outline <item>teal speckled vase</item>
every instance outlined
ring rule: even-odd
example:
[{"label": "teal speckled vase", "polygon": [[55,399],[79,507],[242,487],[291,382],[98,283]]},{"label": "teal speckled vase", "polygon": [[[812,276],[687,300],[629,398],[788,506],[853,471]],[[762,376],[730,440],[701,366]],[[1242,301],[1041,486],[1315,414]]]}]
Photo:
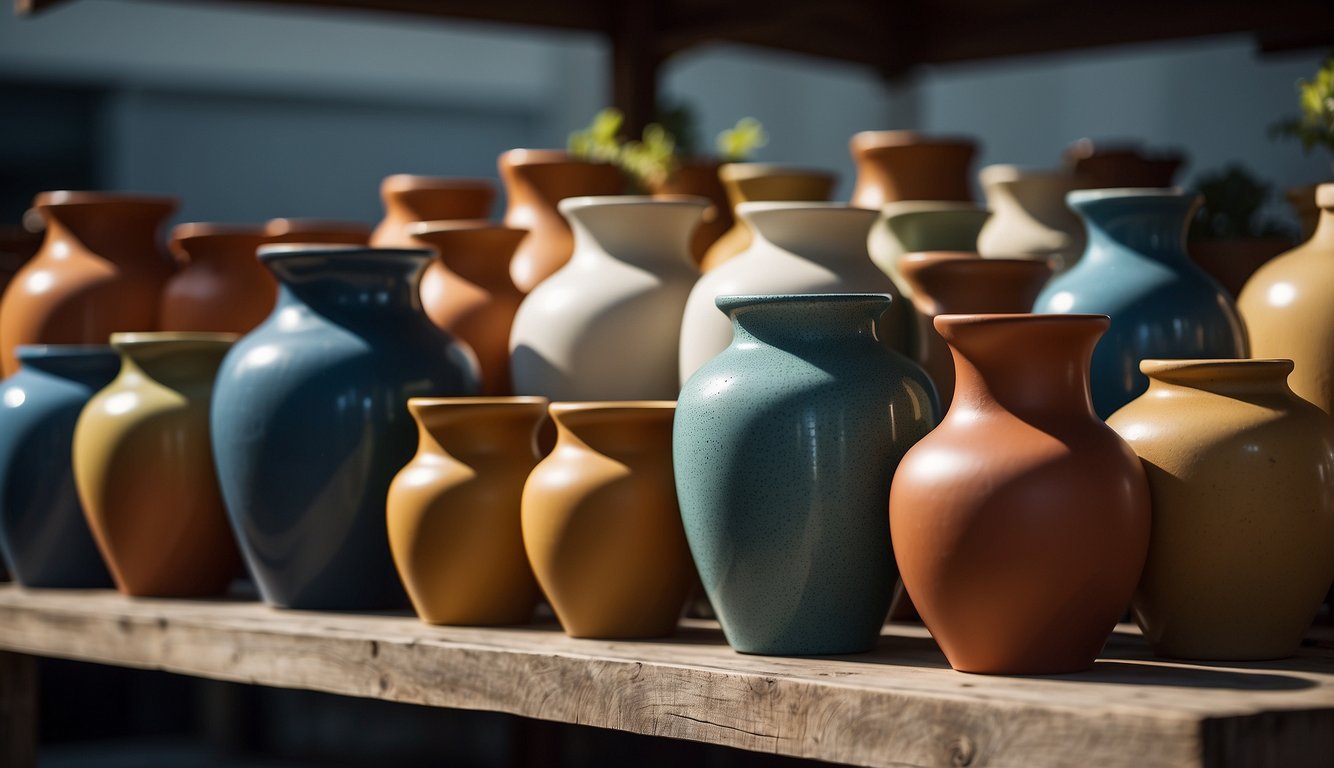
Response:
[{"label": "teal speckled vase", "polygon": [[891,303],[885,294],[822,294],[775,296],[721,296],[716,305],[732,318],[733,344],[699,369],[682,388],[674,424],[673,456],[678,496],[688,541],[704,585],[730,644],[740,652],[779,655],[854,653],[870,650],[879,636],[897,576],[885,513],[892,477],[902,454],[934,426],[939,407],[933,384],[916,364],[878,342],[874,328]]}]

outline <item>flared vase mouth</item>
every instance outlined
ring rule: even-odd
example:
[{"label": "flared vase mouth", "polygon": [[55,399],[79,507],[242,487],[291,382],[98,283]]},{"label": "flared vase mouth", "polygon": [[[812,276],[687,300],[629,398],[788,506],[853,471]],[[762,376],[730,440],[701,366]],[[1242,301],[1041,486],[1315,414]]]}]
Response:
[{"label": "flared vase mouth", "polygon": [[206,222],[189,222],[180,224],[172,228],[170,239],[174,241],[186,241],[202,238],[225,237],[266,239],[268,236],[263,225],[230,224]]},{"label": "flared vase mouth", "polygon": [[118,355],[115,349],[109,345],[78,344],[64,345],[19,345],[15,351],[17,357],[20,362],[25,362],[49,360],[75,360],[105,358],[118,359]]},{"label": "flared vase mouth", "polygon": [[979,181],[982,185],[1005,184],[1028,181],[1052,183],[1058,182],[1067,183],[1073,187],[1082,179],[1073,172],[1058,168],[1024,166],[1015,164],[994,164],[983,167],[978,174]]},{"label": "flared vase mouth", "polygon": [[416,222],[408,225],[406,232],[413,237],[428,237],[437,233],[478,232],[512,233],[517,236],[528,235],[528,229],[509,226],[486,219],[447,219]]},{"label": "flared vase mouth", "polygon": [[88,205],[121,204],[139,206],[152,209],[157,209],[164,213],[169,213],[178,207],[179,201],[171,196],[119,192],[65,190],[54,190],[37,193],[34,198],[33,203],[34,207]]},{"label": "flared vase mouth", "polygon": [[484,408],[493,409],[514,409],[518,410],[535,408],[544,412],[550,402],[547,398],[539,396],[499,396],[495,397],[412,397],[408,399],[408,408],[416,410]]},{"label": "flared vase mouth", "polygon": [[989,216],[990,212],[987,207],[979,203],[966,201],[942,201],[902,200],[885,203],[880,210],[882,215],[887,218],[898,216],[924,214],[947,214],[970,213]]},{"label": "flared vase mouth", "polygon": [[1146,359],[1141,361],[1139,367],[1141,372],[1152,379],[1172,383],[1205,383],[1218,381],[1237,382],[1260,382],[1265,381],[1284,382],[1294,369],[1294,360],[1281,358],[1266,358],[1256,359],[1241,358],[1237,359]]},{"label": "flared vase mouth", "polygon": [[665,196],[639,195],[584,195],[561,199],[557,205],[559,211],[566,216],[589,208],[690,208],[702,210],[710,206],[710,201],[702,197],[690,195],[669,195]]},{"label": "flared vase mouth", "polygon": [[898,259],[900,267],[911,266],[923,266],[950,261],[980,261],[984,260],[978,252],[965,250],[935,250],[931,251],[913,251],[902,254]]},{"label": "flared vase mouth", "polygon": [[1172,187],[1133,187],[1073,190],[1067,193],[1066,198],[1068,204],[1072,206],[1080,204],[1108,200],[1161,199],[1176,198],[1186,200],[1193,200],[1196,195],[1176,186]]},{"label": "flared vase mouth", "polygon": [[199,347],[222,346],[230,346],[240,338],[239,334],[210,332],[118,332],[110,335],[110,346],[119,350],[141,348],[155,346],[195,346]]},{"label": "flared vase mouth", "polygon": [[963,147],[972,148],[976,146],[975,140],[963,135],[945,135],[929,134],[907,129],[892,129],[888,130],[868,130],[855,133],[849,142],[854,152],[907,147],[934,146]]},{"label": "flared vase mouth", "polygon": [[719,165],[718,172],[720,179],[724,181],[742,181],[759,178],[780,176],[789,177],[825,179],[832,181],[836,180],[836,174],[831,171],[814,167],[760,162],[729,162]]},{"label": "flared vase mouth", "polygon": [[578,157],[563,149],[521,148],[514,148],[501,153],[498,160],[500,166],[571,165],[586,165],[609,166],[612,164],[585,158]]},{"label": "flared vase mouth", "polygon": [[420,175],[405,173],[397,173],[385,177],[381,183],[381,192],[394,193],[418,190],[441,190],[494,193],[495,187],[493,182],[482,178]]},{"label": "flared vase mouth", "polygon": [[750,219],[756,216],[778,211],[796,211],[829,213],[833,215],[865,216],[879,213],[873,209],[858,207],[845,202],[817,201],[748,201],[736,205],[736,213],[743,218]]},{"label": "flared vase mouth", "polygon": [[876,293],[824,293],[820,294],[773,294],[721,295],[715,298],[715,305],[722,311],[729,315],[738,310],[753,307],[794,306],[806,305],[815,306],[827,306],[880,305],[887,309],[894,299],[890,294]]},{"label": "flared vase mouth", "polygon": [[549,413],[554,416],[589,414],[627,413],[644,413],[674,411],[676,407],[676,401],[668,400],[628,400],[626,401],[567,401],[551,402],[548,407]]},{"label": "flared vase mouth", "polygon": [[935,317],[932,322],[936,329],[943,333],[954,329],[983,326],[1017,325],[1050,326],[1062,326],[1083,325],[1104,330],[1110,327],[1111,320],[1108,315],[1071,313],[1067,314],[1053,313],[997,313],[995,314],[942,314]]},{"label": "flared vase mouth", "polygon": [[432,251],[425,248],[383,248],[346,244],[296,243],[280,243],[261,246],[258,250],[258,258],[261,262],[272,263],[308,260],[314,260],[348,264],[364,262],[387,262],[400,261],[421,262],[432,258]]},{"label": "flared vase mouth", "polygon": [[369,238],[373,228],[361,222],[327,219],[297,218],[276,218],[268,220],[263,227],[265,234],[272,238],[284,238],[287,243],[300,242],[292,238],[308,237],[307,243],[319,243],[318,235],[326,233],[342,238],[357,237]]},{"label": "flared vase mouth", "polygon": [[1315,199],[1317,207],[1324,209],[1334,208],[1334,183],[1325,183],[1317,186],[1315,190]]}]

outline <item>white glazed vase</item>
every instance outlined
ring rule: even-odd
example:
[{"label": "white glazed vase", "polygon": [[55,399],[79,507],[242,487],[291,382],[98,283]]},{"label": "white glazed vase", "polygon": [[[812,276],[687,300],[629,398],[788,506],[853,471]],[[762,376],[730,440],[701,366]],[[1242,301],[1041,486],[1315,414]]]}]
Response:
[{"label": "white glazed vase", "polygon": [[741,203],[735,211],[754,231],[754,239],[747,250],[700,277],[685,307],[680,336],[680,381],[685,382],[700,366],[730,346],[733,334],[731,320],[714,304],[719,295],[735,295],[825,293],[890,293],[894,301],[880,324],[882,340],[901,353],[908,349],[911,329],[909,307],[892,281],[871,262],[866,246],[869,229],[879,213],[841,203],[783,202]]},{"label": "white glazed vase", "polygon": [[1066,270],[1078,260],[1085,247],[1085,229],[1079,218],[1065,203],[1066,194],[1080,186],[1078,177],[1069,172],[1025,170],[1012,165],[991,165],[980,170],[979,179],[992,214],[978,237],[978,252],[985,258],[1025,258],[1045,261],[1057,272]]},{"label": "white glazed vase", "polygon": [[637,196],[569,197],[558,204],[575,233],[572,259],[528,294],[518,308],[510,336],[511,371],[515,394],[544,396],[553,401],[606,400],[674,400],[679,390],[676,365],[681,313],[698,273],[690,257],[689,241],[709,202],[702,198],[683,196],[666,199]]},{"label": "white glazed vase", "polygon": [[867,246],[872,262],[893,280],[904,297],[912,298],[912,285],[899,274],[898,261],[906,253],[936,251],[976,252],[978,236],[990,214],[984,207],[972,202],[911,200],[886,203],[868,235]]}]

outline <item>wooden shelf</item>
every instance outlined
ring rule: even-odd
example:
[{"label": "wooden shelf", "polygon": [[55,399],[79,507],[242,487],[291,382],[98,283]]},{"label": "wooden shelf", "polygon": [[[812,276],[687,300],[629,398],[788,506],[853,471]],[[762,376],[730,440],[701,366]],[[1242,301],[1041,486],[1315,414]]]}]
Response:
[{"label": "wooden shelf", "polygon": [[0,585],[0,651],[151,669],[216,679],[444,707],[486,710],[866,766],[1018,765],[1175,766],[1328,765],[1334,752],[1334,635],[1314,635],[1293,660],[1248,664],[1187,664],[1154,659],[1133,627],[1120,626],[1092,672],[1056,677],[988,677],[952,672],[923,628],[887,626],[876,652],[857,656],[798,659],[739,655],[730,649],[711,622],[686,621],[672,640],[617,642],[569,639],[553,624],[496,629],[430,627],[405,614],[313,613],[275,610],[252,601],[129,599],[108,591],[28,591]]}]

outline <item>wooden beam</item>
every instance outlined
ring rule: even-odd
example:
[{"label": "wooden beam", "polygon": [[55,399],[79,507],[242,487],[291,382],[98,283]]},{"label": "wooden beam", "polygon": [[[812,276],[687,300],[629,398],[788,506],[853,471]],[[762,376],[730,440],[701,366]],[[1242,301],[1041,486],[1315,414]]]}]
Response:
[{"label": "wooden beam", "polygon": [[9,768],[35,768],[37,759],[37,687],[35,658],[29,655],[0,651],[0,765]]},{"label": "wooden beam", "polygon": [[609,32],[612,57],[611,86],[612,104],[624,114],[624,128],[627,136],[637,138],[645,126],[654,120],[657,108],[658,71],[662,60],[658,46],[657,31],[660,25],[661,0],[636,0],[632,2],[613,3],[612,23]]}]

